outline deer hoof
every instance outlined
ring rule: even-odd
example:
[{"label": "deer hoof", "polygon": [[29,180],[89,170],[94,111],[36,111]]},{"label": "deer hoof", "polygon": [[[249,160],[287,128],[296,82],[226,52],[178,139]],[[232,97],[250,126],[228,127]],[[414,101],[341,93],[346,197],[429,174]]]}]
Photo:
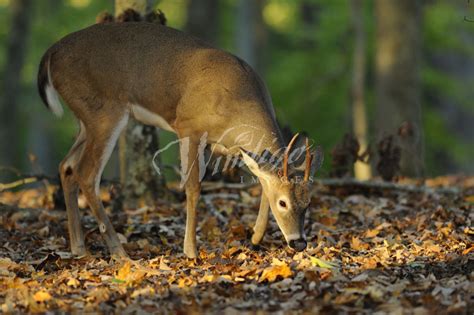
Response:
[{"label": "deer hoof", "polygon": [[129,258],[128,254],[126,252],[121,245],[120,247],[116,247],[110,248],[110,252],[111,256],[114,260],[120,260],[124,258]]},{"label": "deer hoof", "polygon": [[198,257],[198,253],[196,248],[195,247],[193,248],[186,248],[185,246],[184,251],[184,253],[188,258],[193,259]]},{"label": "deer hoof", "polygon": [[254,233],[252,236],[251,241],[252,245],[254,245],[258,246],[262,240],[263,239],[263,235],[261,234]]},{"label": "deer hoof", "polygon": [[72,248],[71,249],[72,255],[77,258],[82,258],[88,255],[88,253],[85,247],[86,246],[77,246]]}]

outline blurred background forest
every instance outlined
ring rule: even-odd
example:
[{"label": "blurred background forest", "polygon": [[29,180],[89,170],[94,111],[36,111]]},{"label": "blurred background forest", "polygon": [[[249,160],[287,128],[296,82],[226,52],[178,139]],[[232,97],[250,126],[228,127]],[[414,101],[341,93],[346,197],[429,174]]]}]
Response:
[{"label": "blurred background forest", "polygon": [[[348,133],[362,134],[362,147],[367,143],[373,148],[384,133],[399,135],[415,133],[417,140],[411,143],[413,152],[407,158],[419,161],[421,170],[407,175],[430,176],[455,173],[474,174],[474,134],[474,4],[466,0],[427,0],[396,9],[397,1],[292,0],[158,0],[155,5],[166,14],[168,26],[189,32],[246,60],[267,82],[280,123],[294,131],[304,130],[325,149],[326,161],[320,176],[328,176],[332,149]],[[95,23],[96,15],[105,10],[113,13],[113,0],[0,0],[0,167],[13,167],[24,173],[41,173],[56,174],[58,165],[72,144],[77,127],[70,112],[61,120],[55,119],[42,103],[36,90],[36,76],[40,59],[49,46],[65,35]],[[406,60],[394,70],[398,73],[388,79],[379,74],[390,57],[391,44]],[[118,165],[116,154],[106,171],[105,177],[118,178]],[[398,106],[407,116],[400,119],[384,106]],[[178,164],[176,151],[163,156],[166,164]],[[162,132],[161,143],[167,143],[174,136]],[[402,28],[393,29],[398,20]],[[413,123],[403,120],[412,117]],[[390,84],[400,88],[391,89]]]}]

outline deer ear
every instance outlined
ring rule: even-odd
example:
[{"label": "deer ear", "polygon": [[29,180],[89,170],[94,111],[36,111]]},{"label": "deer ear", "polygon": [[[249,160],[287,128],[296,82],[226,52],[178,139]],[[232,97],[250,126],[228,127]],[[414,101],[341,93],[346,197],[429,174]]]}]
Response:
[{"label": "deer ear", "polygon": [[241,154],[244,162],[252,173],[258,177],[261,178],[267,178],[267,174],[260,167],[257,161],[259,160],[259,156],[256,155],[250,152],[243,149],[240,149]]},{"label": "deer ear", "polygon": [[[324,154],[322,149],[321,146],[315,146],[317,147],[313,150],[311,152],[312,159],[310,167],[310,176],[314,176],[315,173],[321,168],[324,158]],[[294,167],[294,169],[304,172],[306,167],[305,159],[301,160],[303,161],[299,161],[300,164]]]},{"label": "deer ear", "polygon": [[258,174],[256,173],[260,172],[260,168],[257,161],[259,159],[255,155],[249,152],[244,150],[245,149],[240,149],[241,154],[244,162],[250,170],[253,173],[258,176]]},{"label": "deer ear", "polygon": [[321,168],[324,160],[324,153],[321,147],[322,146],[316,146],[315,150],[312,153],[313,158],[312,159],[310,174],[312,176]]}]

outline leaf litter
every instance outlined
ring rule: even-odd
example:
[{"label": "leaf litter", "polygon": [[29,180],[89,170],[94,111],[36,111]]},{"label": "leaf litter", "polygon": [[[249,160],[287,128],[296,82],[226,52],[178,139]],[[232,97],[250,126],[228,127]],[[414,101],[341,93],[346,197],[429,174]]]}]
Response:
[{"label": "leaf litter", "polygon": [[[111,218],[131,259],[119,261],[110,259],[94,220],[87,209],[83,210],[83,225],[90,256],[73,259],[68,249],[66,211],[52,209],[51,188],[0,193],[0,313],[66,311],[117,313],[253,313],[257,311],[268,313],[277,311],[302,313],[431,314],[438,313],[467,314],[474,309],[474,191],[472,178],[455,181],[461,189],[459,195],[452,196],[391,191],[377,192],[343,189],[332,190],[320,185],[315,187],[305,226],[309,246],[304,252],[296,253],[287,248],[275,222],[271,218],[264,242],[256,249],[248,241],[258,211],[260,191],[256,186],[242,191],[224,188],[199,205],[198,243],[200,252],[197,260],[187,259],[181,252],[184,233],[185,215],[183,202],[159,201],[155,208],[128,209],[119,213],[110,211],[110,198],[104,189],[102,194]],[[436,186],[453,180],[453,178],[431,180]],[[207,206],[213,203],[213,212]],[[83,198],[79,203],[86,207]]]}]

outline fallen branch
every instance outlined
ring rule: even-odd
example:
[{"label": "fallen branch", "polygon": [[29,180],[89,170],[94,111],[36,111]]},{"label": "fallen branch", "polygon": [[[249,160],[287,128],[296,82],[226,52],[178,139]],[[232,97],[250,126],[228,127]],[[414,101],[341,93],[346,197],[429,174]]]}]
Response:
[{"label": "fallen branch", "polygon": [[19,186],[35,182],[40,181],[35,177],[28,177],[30,178],[25,178],[9,183],[6,184],[0,183],[0,192],[4,192],[3,191],[8,189],[12,189]]},{"label": "fallen branch", "polygon": [[218,193],[214,194],[203,194],[202,197],[203,200],[210,212],[221,222],[225,224],[229,221],[228,220],[221,212],[217,210],[213,203],[213,200],[217,198],[224,199],[230,199],[239,200],[240,198],[241,197],[237,194],[228,193]]},{"label": "fallen branch", "polygon": [[[15,188],[20,186],[37,182],[45,180],[54,185],[59,185],[60,183],[59,177],[55,176],[51,176],[42,174],[19,174],[18,177],[23,177],[17,180],[10,183],[0,183],[0,193],[6,190]],[[100,184],[114,184],[118,183],[118,180],[112,180],[102,179]]]},{"label": "fallen branch", "polygon": [[201,183],[201,190],[205,192],[210,191],[222,189],[245,189],[250,188],[258,184],[259,183],[233,183],[218,181],[220,182],[212,182],[206,181]]},{"label": "fallen branch", "polygon": [[22,177],[22,178],[12,182],[4,184],[5,183],[0,183],[0,192],[2,192],[6,190],[15,188],[20,186],[37,182],[45,180],[51,183],[58,184],[59,184],[59,178],[41,174],[36,175],[26,174],[18,174],[18,177]]},{"label": "fallen branch", "polygon": [[[314,181],[318,184],[329,187],[356,187],[364,189],[391,190],[395,190],[415,193],[440,194],[449,194],[456,195],[462,191],[456,187],[434,187],[399,184],[390,182],[374,181],[362,181],[352,178],[321,179]],[[21,179],[6,184],[0,183],[0,192],[18,187],[24,185],[34,183],[39,181],[46,180],[53,184],[59,185],[59,179],[58,177],[41,174],[30,175],[26,174],[20,175]],[[258,183],[253,182],[245,183],[213,182],[205,181],[201,183],[201,189],[203,192],[212,191],[223,189],[247,189],[256,186]],[[114,184],[119,181],[102,179],[101,184]]]},{"label": "fallen branch", "polygon": [[395,183],[376,181],[361,181],[356,179],[350,178],[346,178],[342,179],[322,179],[315,181],[323,186],[332,187],[355,187],[367,189],[388,190],[396,190],[400,191],[416,193],[437,194],[451,194],[455,195],[460,193],[460,189],[456,187],[432,187],[411,185],[407,185]]}]

